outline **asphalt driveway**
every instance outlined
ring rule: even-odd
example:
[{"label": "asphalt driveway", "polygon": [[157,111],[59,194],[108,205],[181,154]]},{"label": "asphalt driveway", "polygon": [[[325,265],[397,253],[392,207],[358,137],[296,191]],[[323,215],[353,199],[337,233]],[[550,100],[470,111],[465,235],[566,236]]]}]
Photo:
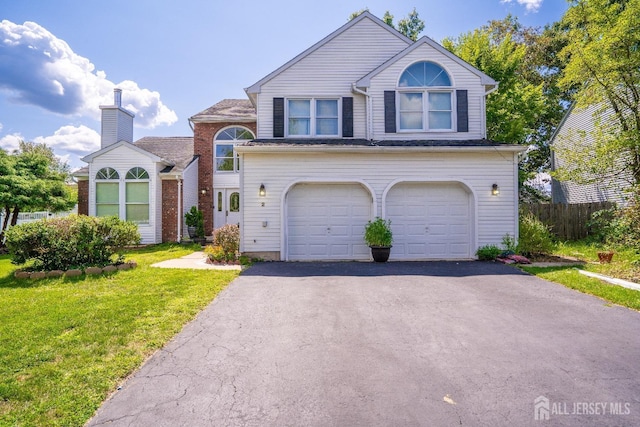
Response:
[{"label": "asphalt driveway", "polygon": [[512,267],[480,262],[434,262],[426,263],[259,263],[242,274],[164,349],[158,352],[102,406],[89,425],[130,426],[414,426],[640,425],[640,314],[525,274]]}]

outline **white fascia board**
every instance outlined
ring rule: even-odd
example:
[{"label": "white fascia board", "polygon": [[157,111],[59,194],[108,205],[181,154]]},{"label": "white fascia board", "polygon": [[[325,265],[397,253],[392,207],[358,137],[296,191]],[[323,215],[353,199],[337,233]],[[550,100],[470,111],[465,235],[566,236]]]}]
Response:
[{"label": "white fascia board", "polygon": [[132,118],[135,118],[135,114],[121,107],[120,107],[113,105],[100,105],[99,107],[101,110],[106,109],[116,109],[128,115]]},{"label": "white fascia board", "polygon": [[481,84],[491,87],[495,87],[499,84],[489,76],[446,49],[444,47],[427,36],[423,36],[418,40],[396,55],[359,80],[356,84],[357,87],[368,88],[370,85],[371,78],[372,78],[422,45],[426,44],[433,48],[476,75],[481,78]]},{"label": "white fascia board", "polygon": [[194,123],[226,123],[230,122],[239,123],[252,123],[256,122],[256,117],[250,118],[241,118],[225,116],[226,117],[216,116],[200,116],[198,117],[192,117],[188,119]]},{"label": "white fascia board", "polygon": [[412,40],[402,34],[366,10],[361,14],[333,32],[277,69],[254,84],[244,90],[250,96],[251,94],[260,93],[262,85],[266,83],[276,76],[292,66],[310,54],[314,52],[364,19],[368,19],[372,21],[389,32],[389,33],[407,43],[408,45],[412,43]]},{"label": "white fascia board", "polygon": [[154,162],[160,163],[164,164],[168,166],[174,165],[174,163],[170,162],[165,159],[147,151],[129,142],[125,141],[121,141],[116,143],[81,158],[81,160],[87,163],[91,163],[93,159],[113,150],[121,147],[126,145],[128,149],[129,148],[149,158]]}]

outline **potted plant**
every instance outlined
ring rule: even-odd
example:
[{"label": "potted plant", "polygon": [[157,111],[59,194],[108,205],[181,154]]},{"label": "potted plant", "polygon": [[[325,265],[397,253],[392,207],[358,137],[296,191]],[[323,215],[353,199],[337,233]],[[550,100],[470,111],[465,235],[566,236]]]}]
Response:
[{"label": "potted plant", "polygon": [[193,240],[197,239],[202,240],[205,238],[204,225],[203,213],[196,206],[192,206],[190,210],[185,214],[185,220],[189,237]]},{"label": "potted plant", "polygon": [[390,220],[385,220],[377,216],[373,221],[369,221],[365,227],[364,240],[371,249],[372,255],[375,262],[386,262],[389,257],[393,239]]}]

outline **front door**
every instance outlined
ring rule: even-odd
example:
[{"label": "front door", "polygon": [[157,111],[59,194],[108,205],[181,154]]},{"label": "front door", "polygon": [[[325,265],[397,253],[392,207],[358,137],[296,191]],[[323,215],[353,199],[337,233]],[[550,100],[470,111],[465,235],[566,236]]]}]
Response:
[{"label": "front door", "polygon": [[228,224],[234,224],[239,225],[240,221],[240,193],[238,188],[219,188],[214,190],[214,228],[218,228]]}]

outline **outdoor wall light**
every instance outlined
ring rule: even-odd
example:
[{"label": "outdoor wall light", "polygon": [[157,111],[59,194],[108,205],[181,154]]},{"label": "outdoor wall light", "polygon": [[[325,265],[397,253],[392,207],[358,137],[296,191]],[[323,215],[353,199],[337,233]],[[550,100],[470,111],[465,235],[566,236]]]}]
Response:
[{"label": "outdoor wall light", "polygon": [[491,194],[494,196],[496,196],[500,194],[500,191],[498,186],[499,185],[494,183],[492,186]]},{"label": "outdoor wall light", "polygon": [[206,189],[202,189],[201,192],[202,195],[206,195],[207,191]]},{"label": "outdoor wall light", "polygon": [[266,195],[266,190],[264,184],[261,184],[259,190],[259,196],[261,197],[265,197]]}]

